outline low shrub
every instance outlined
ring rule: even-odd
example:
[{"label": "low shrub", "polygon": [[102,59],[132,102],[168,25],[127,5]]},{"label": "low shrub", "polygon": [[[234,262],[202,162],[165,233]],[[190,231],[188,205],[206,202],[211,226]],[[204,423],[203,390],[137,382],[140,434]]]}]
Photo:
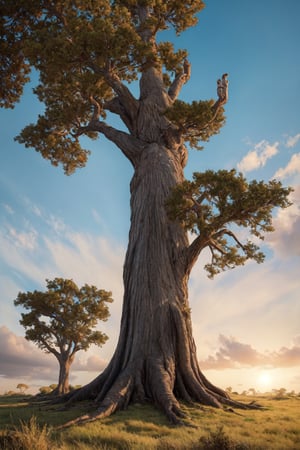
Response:
[{"label": "low shrub", "polygon": [[221,425],[215,432],[211,432],[208,436],[200,437],[200,445],[202,445],[205,450],[248,450],[251,448],[247,444],[239,443],[232,440],[225,432]]}]

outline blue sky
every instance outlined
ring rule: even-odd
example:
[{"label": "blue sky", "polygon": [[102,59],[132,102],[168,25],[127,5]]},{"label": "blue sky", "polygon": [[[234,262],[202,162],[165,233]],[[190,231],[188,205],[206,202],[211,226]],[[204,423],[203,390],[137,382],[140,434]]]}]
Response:
[{"label": "blue sky", "polygon": [[[263,266],[252,263],[208,280],[202,268],[206,261],[204,254],[191,274],[190,295],[194,333],[202,368],[209,379],[223,387],[232,386],[239,391],[254,387],[262,391],[282,387],[300,392],[300,280],[299,273],[300,239],[300,122],[299,117],[300,91],[299,28],[300,4],[299,0],[256,0],[249,2],[239,0],[217,1],[208,0],[197,27],[190,29],[176,41],[176,47],[188,48],[192,71],[191,79],[182,91],[181,98],[187,101],[216,97],[216,80],[225,72],[229,73],[229,101],[226,107],[227,123],[218,136],[213,137],[202,152],[191,151],[185,176],[190,177],[194,171],[238,168],[249,178],[269,180],[275,177],[294,187],[293,206],[274,215],[275,232],[266,239],[264,247],[267,257]],[[122,299],[122,268],[129,230],[129,184],[132,173],[130,164],[113,145],[101,137],[96,141],[85,142],[92,153],[87,166],[68,178],[61,169],[53,167],[32,149],[26,149],[13,140],[23,126],[35,120],[42,107],[31,93],[32,85],[27,85],[22,101],[12,110],[1,110],[0,223],[0,393],[15,388],[18,383],[25,382],[34,391],[40,386],[57,382],[58,367],[54,357],[44,354],[32,344],[25,341],[23,328],[19,325],[20,311],[12,304],[18,292],[45,288],[45,279],[57,276],[72,278],[79,284],[90,283],[113,292],[114,302],[111,307],[111,317],[107,323],[99,326],[111,337],[102,349],[92,348],[86,353],[79,353],[72,367],[71,383],[82,384],[90,380],[105,366],[112,354],[118,336]],[[174,39],[174,34],[168,33],[168,39]]]}]

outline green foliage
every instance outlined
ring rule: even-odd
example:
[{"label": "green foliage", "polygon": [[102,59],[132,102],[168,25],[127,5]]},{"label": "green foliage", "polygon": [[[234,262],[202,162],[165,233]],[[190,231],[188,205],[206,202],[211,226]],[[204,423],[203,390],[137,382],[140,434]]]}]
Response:
[{"label": "green foliage", "polygon": [[209,170],[203,173],[194,173],[192,181],[185,181],[175,188],[167,203],[168,214],[171,219],[179,221],[185,229],[197,234],[200,241],[201,249],[208,247],[212,255],[211,263],[205,267],[211,277],[223,270],[244,264],[247,259],[253,259],[258,263],[263,261],[264,256],[255,243],[250,241],[242,244],[237,237],[236,231],[239,227],[248,229],[251,235],[262,240],[265,233],[273,231],[272,218],[272,212],[275,207],[286,208],[291,204],[288,198],[291,188],[284,188],[279,181],[273,180],[267,183],[255,180],[248,183],[241,173],[234,171],[220,170],[216,172]]},{"label": "green foliage", "polygon": [[37,151],[46,159],[50,160],[53,165],[57,166],[62,162],[65,173],[69,175],[77,168],[84,167],[90,152],[82,148],[77,137],[71,135],[71,129],[67,130],[66,126],[62,123],[57,123],[57,120],[52,121],[44,116],[39,116],[37,123],[26,126],[21,133],[16,139],[19,143],[23,143],[28,148],[33,147]]},{"label": "green foliage", "polygon": [[[15,2],[0,0],[1,17],[0,22],[0,106],[12,108],[22,94],[24,85],[29,79],[29,73],[32,68],[39,73],[39,83],[34,92],[45,106],[45,111],[38,119],[37,123],[28,125],[17,137],[18,142],[34,148],[54,165],[62,164],[66,173],[70,174],[77,168],[83,167],[86,163],[89,153],[86,149],[82,148],[79,136],[85,134],[94,139],[97,134],[89,129],[89,125],[94,118],[94,100],[99,104],[99,116],[104,120],[109,102],[116,95],[115,80],[128,83],[133,82],[146,67],[156,66],[165,69],[164,79],[167,88],[170,82],[170,73],[179,73],[186,54],[184,50],[175,51],[171,42],[165,42],[152,46],[158,32],[173,27],[178,34],[197,23],[196,15],[204,6],[203,0],[177,1],[173,0],[121,1],[99,0],[95,2],[83,0],[69,0],[62,2],[47,2],[35,0],[19,0]],[[196,137],[189,134],[188,139],[192,145],[196,144]]]},{"label": "green foliage", "polygon": [[79,289],[73,281],[60,278],[56,278],[53,280],[47,280],[47,292],[42,292],[38,291],[23,293],[19,293],[17,299],[13,302],[17,306],[22,306],[27,312],[21,314],[23,318],[19,321],[26,329],[25,335],[26,339],[33,341],[44,351],[52,353],[56,356],[64,353],[70,356],[81,350],[87,350],[91,344],[101,345],[105,343],[108,338],[103,332],[93,330],[99,320],[106,321],[109,316],[109,310],[107,304],[112,302],[111,293],[104,290],[100,290],[93,286],[85,285]]},{"label": "green foliage", "polygon": [[171,108],[168,109],[165,114],[168,119],[177,126],[186,141],[189,142],[190,146],[198,149],[202,149],[198,144],[199,141],[208,141],[211,136],[218,133],[220,129],[225,123],[224,109],[222,107],[215,111],[213,110],[214,100],[206,101],[194,101],[190,104],[180,100],[176,100]]}]

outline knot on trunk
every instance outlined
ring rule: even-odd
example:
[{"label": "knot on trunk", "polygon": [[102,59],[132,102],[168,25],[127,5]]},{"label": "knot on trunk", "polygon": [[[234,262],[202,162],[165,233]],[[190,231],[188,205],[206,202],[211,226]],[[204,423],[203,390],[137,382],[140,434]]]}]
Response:
[{"label": "knot on trunk", "polygon": [[176,156],[180,163],[183,168],[185,167],[187,162],[188,156],[188,152],[183,140],[180,131],[170,126],[163,130],[162,135],[163,144]]}]

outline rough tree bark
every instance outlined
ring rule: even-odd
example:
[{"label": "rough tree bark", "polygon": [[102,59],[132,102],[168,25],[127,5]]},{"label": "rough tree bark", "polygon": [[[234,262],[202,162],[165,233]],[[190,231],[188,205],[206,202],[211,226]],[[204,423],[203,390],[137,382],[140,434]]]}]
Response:
[{"label": "rough tree bark", "polygon": [[[183,415],[178,400],[193,401],[219,408],[222,404],[244,407],[231,400],[226,392],[212,385],[201,372],[197,359],[196,348],[193,338],[188,296],[188,280],[191,269],[205,243],[197,241],[197,245],[189,245],[187,234],[179,224],[169,220],[165,207],[166,201],[173,187],[184,179],[183,169],[185,164],[187,151],[176,129],[161,115],[176,97],[175,92],[184,81],[185,73],[171,88],[168,94],[163,86],[161,73],[152,67],[143,73],[140,83],[141,95],[138,108],[131,108],[132,116],[128,122],[135,131],[135,147],[122,140],[122,133],[113,139],[134,165],[134,175],[131,182],[131,224],[128,247],[124,268],[124,296],[120,335],[116,350],[108,367],[94,380],[69,396],[69,402],[88,398],[93,399],[99,406],[95,414],[83,416],[67,424],[81,423],[109,415],[118,409],[124,408],[132,401],[150,401],[163,410],[171,422],[177,424]],[[112,129],[105,129],[98,123],[98,129],[105,133],[113,133]]]}]

